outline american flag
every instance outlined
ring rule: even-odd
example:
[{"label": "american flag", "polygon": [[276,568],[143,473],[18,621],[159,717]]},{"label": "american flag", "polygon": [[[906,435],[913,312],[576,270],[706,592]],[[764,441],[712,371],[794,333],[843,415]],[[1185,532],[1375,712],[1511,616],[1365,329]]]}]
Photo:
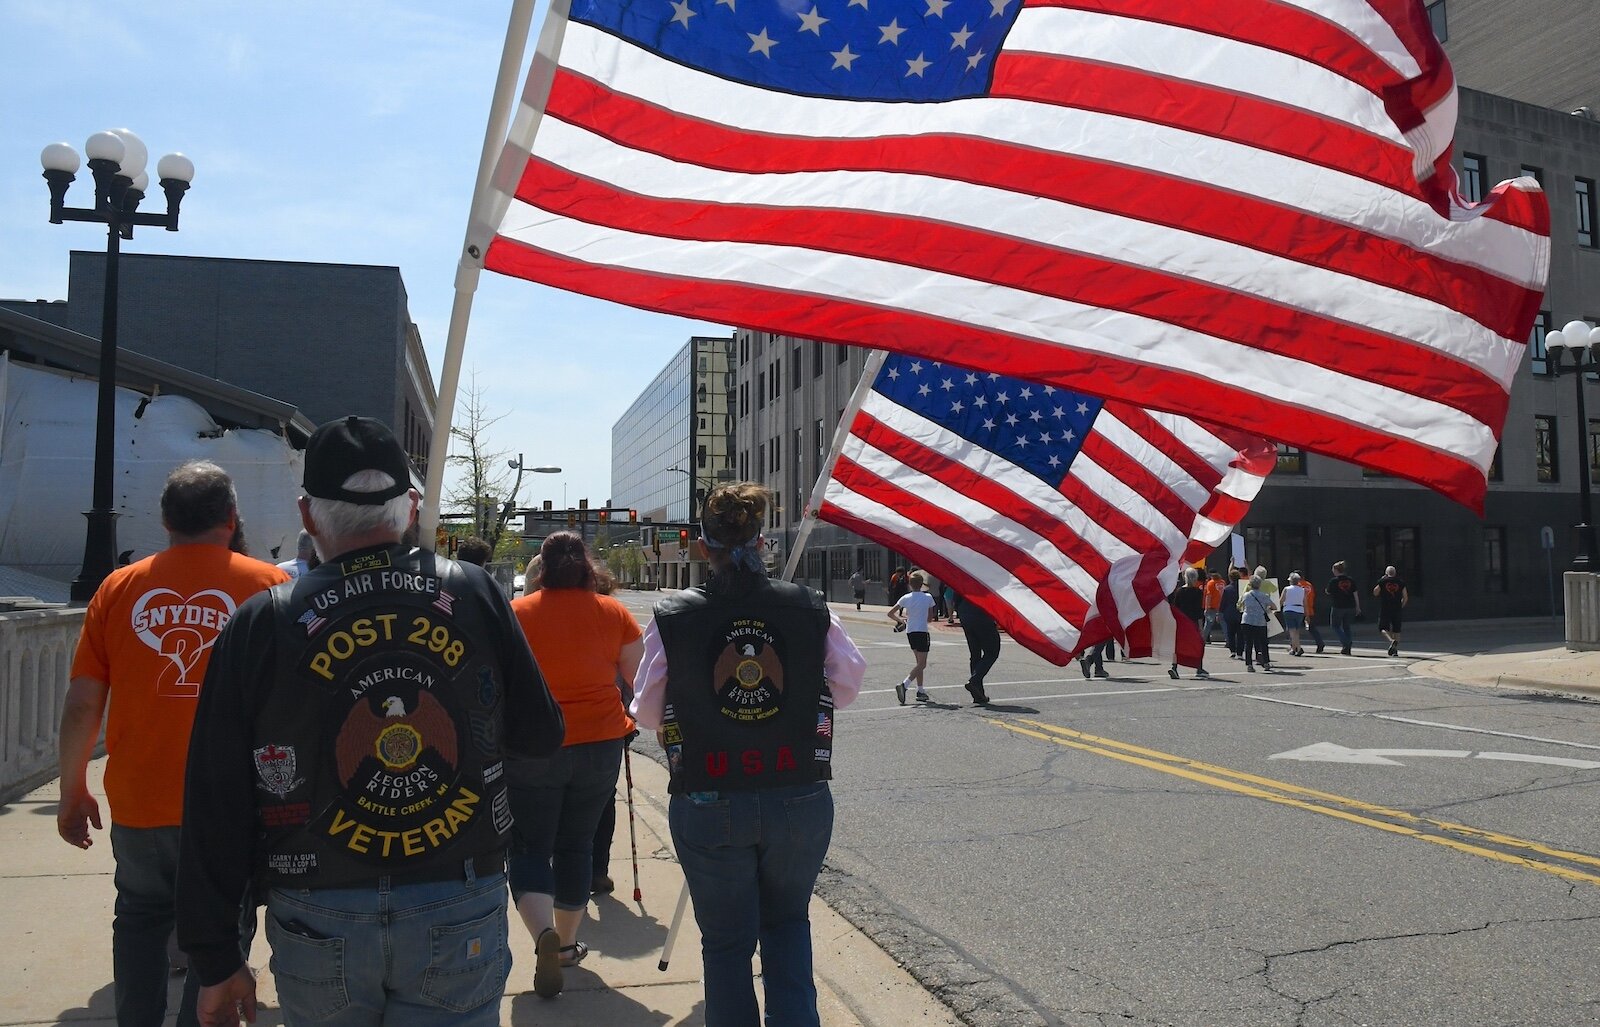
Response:
[{"label": "american flag", "polygon": [[570,0],[555,0],[496,176],[505,212],[484,214],[488,269],[640,307],[791,335],[879,347],[1077,388],[1147,407],[1199,416],[1424,483],[1472,506],[1480,505],[1515,374],[1540,303],[1549,264],[1548,206],[1531,178],[1500,186],[1482,205],[1460,201],[1449,159],[1456,114],[1455,81],[1418,0]]},{"label": "american flag", "polygon": [[1275,444],[1228,429],[1032,382],[891,354],[854,415],[816,515],[891,547],[986,609],[1021,645],[1059,664],[1084,645],[1111,635],[1124,639],[1133,654],[1147,653],[1152,642],[1148,613],[1162,610],[1179,566],[1208,554],[1243,516],[1276,461]]}]

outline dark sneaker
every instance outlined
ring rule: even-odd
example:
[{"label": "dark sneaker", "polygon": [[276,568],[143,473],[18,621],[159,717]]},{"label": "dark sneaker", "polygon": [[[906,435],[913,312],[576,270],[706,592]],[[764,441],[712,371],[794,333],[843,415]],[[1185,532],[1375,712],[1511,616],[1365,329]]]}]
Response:
[{"label": "dark sneaker", "polygon": [[1398,655],[1398,648],[1397,644],[1391,644],[1388,650],[1388,655],[1393,657]]},{"label": "dark sneaker", "polygon": [[895,686],[895,690],[899,705],[903,706],[906,705],[907,689],[907,685],[904,680]]},{"label": "dark sneaker", "polygon": [[1202,668],[1196,670],[1195,678],[1200,679],[1208,679],[1210,676],[1209,672]]},{"label": "dark sneaker", "polygon": [[931,697],[926,691],[918,690],[915,695],[916,700],[920,702],[927,702],[931,701]]},{"label": "dark sneaker", "polygon": [[1341,655],[1351,655],[1351,648],[1347,646],[1345,647],[1341,647]]},{"label": "dark sneaker", "polygon": [[1175,665],[1168,669],[1169,677],[1175,680],[1179,679],[1179,673]]},{"label": "dark sneaker", "polygon": [[1103,669],[1098,669],[1093,673],[1096,678],[1106,679],[1112,677],[1109,673]]},{"label": "dark sneaker", "polygon": [[1324,653],[1324,648],[1325,648],[1323,644],[1318,644],[1315,649],[1315,653],[1320,655]]},{"label": "dark sneaker", "polygon": [[605,872],[595,872],[592,876],[591,895],[610,894],[616,890],[614,880]]},{"label": "dark sneaker", "polygon": [[1089,663],[1085,660],[1080,659],[1079,662],[1081,671],[1085,680],[1089,680],[1091,677],[1091,671]]}]

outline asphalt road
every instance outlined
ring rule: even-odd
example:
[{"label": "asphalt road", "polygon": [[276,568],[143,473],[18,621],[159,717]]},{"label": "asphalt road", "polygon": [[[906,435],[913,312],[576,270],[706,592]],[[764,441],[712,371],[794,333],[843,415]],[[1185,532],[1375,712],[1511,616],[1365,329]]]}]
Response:
[{"label": "asphalt road", "polygon": [[1113,678],[1086,682],[1075,667],[1055,668],[1009,643],[987,683],[993,706],[973,709],[965,691],[966,649],[959,630],[936,628],[929,677],[934,703],[900,708],[892,690],[911,662],[904,642],[880,616],[841,615],[871,664],[861,698],[838,719],[835,836],[820,891],[973,1025],[1123,1025],[1127,1027],[1345,1027],[1349,1025],[1556,1025],[1600,1023],[1600,789],[1600,704],[1470,687],[1427,678],[1427,655],[1559,637],[1552,622],[1412,630],[1402,659],[1385,658],[1369,622],[1352,657],[1275,654],[1273,674],[1248,674],[1217,645],[1207,651],[1211,681],[1171,680],[1154,661],[1107,664]]}]

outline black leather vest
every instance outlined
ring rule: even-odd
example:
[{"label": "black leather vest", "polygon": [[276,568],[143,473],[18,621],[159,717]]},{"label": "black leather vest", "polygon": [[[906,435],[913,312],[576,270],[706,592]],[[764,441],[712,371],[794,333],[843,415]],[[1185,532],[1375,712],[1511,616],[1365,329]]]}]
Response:
[{"label": "black leather vest", "polygon": [[655,605],[655,618],[667,659],[668,673],[663,734],[669,763],[671,792],[751,790],[831,779],[834,709],[823,671],[829,612],[820,594],[797,584],[746,578],[731,586],[718,580],[677,594]]},{"label": "black leather vest", "polygon": [[357,551],[272,590],[277,659],[275,681],[256,714],[254,747],[263,884],[280,887],[323,888],[369,883],[386,874],[424,881],[457,873],[465,860],[504,850],[511,821],[501,753],[505,682],[498,680],[499,660],[481,627],[489,611],[482,589],[459,565],[428,552],[398,546]]}]

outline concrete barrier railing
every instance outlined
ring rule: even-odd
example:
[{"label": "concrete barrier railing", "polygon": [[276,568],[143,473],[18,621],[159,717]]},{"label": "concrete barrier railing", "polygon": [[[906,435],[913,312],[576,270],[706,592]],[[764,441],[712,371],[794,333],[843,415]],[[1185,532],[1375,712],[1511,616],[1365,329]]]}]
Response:
[{"label": "concrete barrier railing", "polygon": [[1567,571],[1563,580],[1565,605],[1565,635],[1568,648],[1574,650],[1600,650],[1600,573]]},{"label": "concrete barrier railing", "polygon": [[85,610],[64,608],[0,614],[0,803],[9,802],[57,775],[59,726],[62,704],[68,688],[71,663]]}]

